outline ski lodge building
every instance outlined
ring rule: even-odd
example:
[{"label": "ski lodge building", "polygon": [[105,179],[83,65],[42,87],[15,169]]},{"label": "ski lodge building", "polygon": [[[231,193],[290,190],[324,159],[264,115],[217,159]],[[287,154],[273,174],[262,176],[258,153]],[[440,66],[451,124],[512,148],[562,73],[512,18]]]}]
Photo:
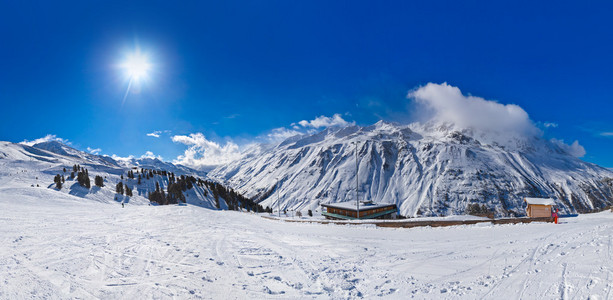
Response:
[{"label": "ski lodge building", "polygon": [[346,220],[363,219],[395,219],[397,215],[397,208],[395,204],[377,204],[370,201],[360,201],[359,206],[359,218],[356,201],[347,201],[349,202],[344,202],[328,204],[322,204],[322,215],[329,219],[342,219]]},{"label": "ski lodge building", "polygon": [[551,217],[552,215],[552,208],[555,204],[554,200],[550,198],[529,198],[527,197],[523,199],[527,204],[526,212],[528,217],[532,218]]}]

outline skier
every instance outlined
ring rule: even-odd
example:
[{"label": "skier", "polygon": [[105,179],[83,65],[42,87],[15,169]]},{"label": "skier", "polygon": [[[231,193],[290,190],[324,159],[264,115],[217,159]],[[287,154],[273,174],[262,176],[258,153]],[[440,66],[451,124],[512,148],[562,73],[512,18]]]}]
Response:
[{"label": "skier", "polygon": [[558,224],[558,211],[559,211],[556,207],[555,211],[552,212],[552,216],[554,220],[554,223],[557,224]]},{"label": "skier", "polygon": [[124,208],[124,203],[122,201],[122,208]]}]

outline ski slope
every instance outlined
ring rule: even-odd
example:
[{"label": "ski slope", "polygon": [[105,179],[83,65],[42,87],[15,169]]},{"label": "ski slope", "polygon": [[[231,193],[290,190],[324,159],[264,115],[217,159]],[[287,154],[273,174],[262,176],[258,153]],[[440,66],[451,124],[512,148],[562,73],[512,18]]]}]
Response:
[{"label": "ski slope", "polygon": [[146,298],[215,299],[288,299],[299,298],[334,299],[357,298],[408,299],[612,299],[613,263],[612,254],[613,212],[605,212],[564,219],[559,225],[539,223],[516,225],[477,225],[437,228],[389,229],[364,225],[354,226],[292,223],[264,219],[255,214],[211,210],[191,205],[150,206],[144,205],[95,202],[49,189],[0,186],[0,299],[63,299],[67,298],[138,299]]}]

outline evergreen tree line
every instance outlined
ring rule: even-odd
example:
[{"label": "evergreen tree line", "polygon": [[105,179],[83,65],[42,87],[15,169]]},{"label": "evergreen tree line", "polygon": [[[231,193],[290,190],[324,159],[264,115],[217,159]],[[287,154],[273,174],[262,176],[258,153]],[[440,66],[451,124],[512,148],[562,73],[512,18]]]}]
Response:
[{"label": "evergreen tree line", "polygon": [[[77,172],[77,180],[80,185],[88,189],[91,187],[88,171],[86,168],[84,168],[77,164],[74,164],[72,170],[73,170],[70,174],[70,178],[71,180],[75,178],[75,172]],[[64,182],[65,184],[65,179],[64,175],[57,174],[54,178],[54,183],[56,184],[56,188],[61,189]],[[99,186],[103,186],[103,181],[100,176],[96,176],[96,185],[98,185],[98,179],[100,184]],[[66,168],[63,168],[62,172],[66,173],[67,172]],[[100,177],[100,179],[97,178]]]},{"label": "evergreen tree line", "polygon": [[[155,175],[160,176],[167,177],[168,185],[165,189],[160,186],[159,182],[156,182],[156,189],[148,194],[148,199],[152,202],[162,205],[176,204],[181,202],[185,203],[186,199],[184,193],[196,186],[205,187],[213,193],[216,208],[220,209],[220,197],[226,201],[229,210],[243,210],[258,212],[273,212],[270,207],[263,207],[251,199],[247,198],[233,190],[218,183],[191,176],[187,176],[183,175],[177,176],[172,172],[164,170],[157,170],[141,168],[139,173],[139,169],[135,170],[138,176],[131,170],[127,172],[127,177],[133,179],[138,179],[137,184],[141,184],[143,179],[152,179]],[[126,184],[121,183],[123,189],[127,188]],[[116,188],[117,193],[121,193],[119,187]],[[207,197],[207,190],[204,190],[204,196]]]},{"label": "evergreen tree line", "polygon": [[261,212],[272,212],[272,209],[269,207],[263,208],[260,204],[256,203],[251,199],[247,198],[240,194],[236,192],[231,188],[228,188],[218,183],[206,180],[197,180],[198,184],[202,186],[206,186],[212,192],[215,199],[217,209],[221,208],[220,207],[219,202],[219,197],[223,198],[226,202],[229,210],[237,210],[244,209],[248,211]]},{"label": "evergreen tree line", "polygon": [[473,204],[469,204],[466,209],[466,212],[470,215],[480,216],[485,215],[491,214],[493,212],[483,204],[481,205],[475,203]]},{"label": "evergreen tree line", "polygon": [[128,185],[124,185],[122,182],[118,182],[116,186],[116,193],[119,194],[123,195],[125,191],[125,194],[126,196],[131,197],[133,196],[132,190]]}]

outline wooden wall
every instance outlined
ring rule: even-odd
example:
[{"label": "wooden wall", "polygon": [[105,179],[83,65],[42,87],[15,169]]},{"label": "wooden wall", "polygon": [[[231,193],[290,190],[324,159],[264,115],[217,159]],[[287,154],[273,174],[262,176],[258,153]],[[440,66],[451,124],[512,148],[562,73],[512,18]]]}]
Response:
[{"label": "wooden wall", "polygon": [[545,217],[551,217],[551,206],[549,205],[528,205],[527,211],[528,217],[534,218]]}]

